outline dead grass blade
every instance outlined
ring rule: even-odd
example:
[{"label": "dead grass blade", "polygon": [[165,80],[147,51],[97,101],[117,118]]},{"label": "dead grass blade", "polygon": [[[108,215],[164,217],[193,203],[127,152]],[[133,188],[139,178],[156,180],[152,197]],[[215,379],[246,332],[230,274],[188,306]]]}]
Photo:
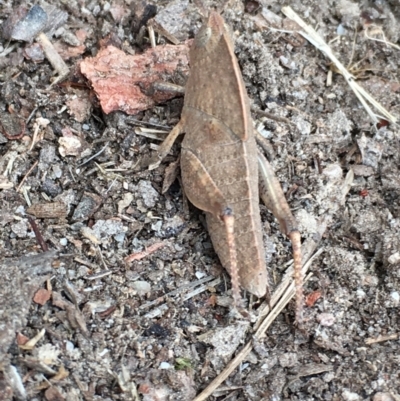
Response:
[{"label": "dead grass blade", "polygon": [[[343,76],[369,115],[374,124],[379,123],[379,118],[383,118],[394,124],[397,124],[397,119],[379,103],[362,87],[355,81],[354,77],[336,57],[329,46],[317,32],[313,28],[300,18],[301,17],[289,6],[282,8],[282,12],[289,18],[296,22],[300,26],[302,30],[298,32],[319,50],[325,54],[335,65],[338,70]],[[374,113],[369,104],[373,106],[382,116]]]},{"label": "dead grass blade", "polygon": [[[257,329],[254,336],[258,339],[263,338],[266,331],[276,318],[287,305],[295,294],[295,287],[292,279],[286,281],[286,288],[283,290],[283,285],[279,287],[278,291],[275,291],[271,300],[272,309],[266,316]],[[240,364],[252,350],[252,341],[249,341],[245,346],[229,363],[225,368],[193,401],[202,401],[207,399],[229,376]],[[309,268],[312,262],[323,251],[320,248],[309,260],[303,267],[303,274],[305,274]],[[312,275],[310,272],[305,279],[306,282]]]}]

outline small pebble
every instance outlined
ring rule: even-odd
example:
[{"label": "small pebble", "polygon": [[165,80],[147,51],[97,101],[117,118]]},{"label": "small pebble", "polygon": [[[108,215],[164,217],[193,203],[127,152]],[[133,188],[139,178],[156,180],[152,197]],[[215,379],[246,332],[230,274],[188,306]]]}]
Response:
[{"label": "small pebble", "polygon": [[344,390],[342,393],[343,400],[348,401],[357,401],[361,399],[359,395],[353,392],[347,391],[349,390]]},{"label": "small pebble", "polygon": [[378,392],[373,396],[372,401],[395,401],[395,400],[390,393],[384,392]]},{"label": "small pebble", "polygon": [[65,341],[65,346],[66,350],[71,352],[72,351],[73,351],[75,347],[74,348],[74,344],[70,341]]},{"label": "small pebble", "polygon": [[318,322],[323,326],[324,326],[328,327],[333,325],[335,322],[335,317],[330,313],[322,313],[317,316],[317,318]]},{"label": "small pebble", "polygon": [[339,24],[337,28],[337,35],[342,36],[346,34],[347,32],[345,28],[344,28],[342,24]]},{"label": "small pebble", "polygon": [[298,362],[297,355],[296,353],[292,353],[288,352],[290,353],[285,353],[279,356],[278,359],[281,367],[285,368],[287,367],[291,367],[295,366]]},{"label": "small pebble", "polygon": [[395,291],[390,294],[390,295],[394,302],[399,303],[400,299],[400,295],[399,292]]},{"label": "small pebble", "polygon": [[342,178],[343,172],[341,167],[337,164],[330,164],[323,170],[323,174],[329,178],[331,180],[337,180],[341,178]]},{"label": "small pebble", "polygon": [[89,268],[87,266],[81,265],[80,265],[77,270],[77,276],[79,277],[83,277],[87,275],[88,275],[89,271]]},{"label": "small pebble", "polygon": [[25,215],[25,210],[24,206],[20,205],[22,206],[18,206],[15,210],[15,214],[19,214],[23,216]]},{"label": "small pebble", "polygon": [[25,238],[27,235],[28,225],[27,221],[23,220],[20,221],[11,225],[11,229],[14,234],[20,238]]},{"label": "small pebble", "polygon": [[119,243],[123,243],[125,238],[125,233],[119,233],[115,235],[114,236],[115,241]]},{"label": "small pebble", "polygon": [[391,264],[396,264],[400,262],[400,252],[397,252],[393,254],[388,257],[388,262]]},{"label": "small pebble", "polygon": [[61,170],[60,165],[56,164],[57,165],[53,165],[52,168],[54,174],[56,178],[61,178],[62,174],[62,168]]},{"label": "small pebble", "polygon": [[144,295],[150,292],[151,291],[151,287],[149,283],[145,281],[139,281],[139,280],[132,283],[132,288],[137,291],[138,295]]},{"label": "small pebble", "polygon": [[146,207],[151,208],[155,206],[157,201],[158,201],[159,196],[158,192],[154,189],[150,181],[141,180],[138,184],[137,187],[138,192],[142,198],[144,203]]}]

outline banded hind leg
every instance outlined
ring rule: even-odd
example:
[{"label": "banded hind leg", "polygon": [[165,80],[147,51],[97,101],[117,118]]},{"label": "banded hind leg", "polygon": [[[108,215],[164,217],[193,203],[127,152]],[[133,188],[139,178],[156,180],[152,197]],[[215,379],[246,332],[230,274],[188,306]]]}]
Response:
[{"label": "banded hind leg", "polygon": [[267,207],[277,219],[279,221],[281,232],[289,237],[292,245],[292,249],[294,264],[294,277],[296,293],[296,323],[300,326],[303,318],[303,286],[302,265],[301,242],[301,237],[295,220],[292,214],[281,187],[269,162],[259,151],[258,153],[259,179],[259,186],[260,196]]},{"label": "banded hind leg", "polygon": [[232,209],[227,203],[222,193],[217,186],[200,159],[190,150],[183,148],[181,154],[181,171],[184,190],[186,195],[192,204],[198,208],[211,214],[222,221],[225,227],[230,262],[229,271],[231,277],[233,298],[235,308],[244,316],[249,316],[243,309],[240,293],[240,287],[234,229],[235,219]]}]

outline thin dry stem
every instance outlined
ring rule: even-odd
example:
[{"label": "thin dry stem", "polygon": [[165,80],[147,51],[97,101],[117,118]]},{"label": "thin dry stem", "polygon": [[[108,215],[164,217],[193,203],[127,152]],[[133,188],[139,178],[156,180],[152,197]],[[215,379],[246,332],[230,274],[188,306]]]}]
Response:
[{"label": "thin dry stem", "polygon": [[183,292],[188,289],[205,284],[206,283],[208,283],[204,286],[208,287],[213,285],[210,282],[214,280],[214,276],[208,276],[201,279],[195,281],[188,284],[183,285],[175,290],[171,291],[167,293],[161,297],[154,300],[146,303],[142,305],[139,307],[139,311],[145,310],[162,302],[165,298],[174,296],[179,294]]},{"label": "thin dry stem", "polygon": [[[215,287],[221,283],[221,279],[218,278],[210,282],[201,285],[185,295],[181,297],[182,301],[186,301],[206,291],[211,287]],[[170,308],[167,302],[158,306],[154,309],[145,314],[144,317],[149,319],[153,319],[158,316],[160,316]],[[145,305],[145,306],[151,304],[155,304],[162,300],[167,296],[169,297],[173,295],[176,295],[183,291],[186,288],[190,288],[187,286],[183,286],[169,293],[165,296],[160,298]],[[189,285],[191,288],[199,282],[194,282]]]},{"label": "thin dry stem", "polygon": [[150,255],[150,254],[163,247],[168,243],[165,242],[159,242],[149,246],[149,247],[145,249],[145,251],[135,253],[130,255],[125,258],[125,263],[129,263],[135,260],[140,260]]},{"label": "thin dry stem", "polygon": [[335,65],[338,70],[343,76],[352,90],[371,118],[374,124],[378,124],[380,116],[373,112],[369,104],[371,104],[383,117],[393,124],[397,124],[397,118],[390,113],[357,83],[354,79],[354,77],[338,59],[333,53],[332,49],[329,46],[317,32],[309,25],[301,19],[299,15],[295,13],[291,7],[287,6],[282,8],[282,12],[289,18],[296,22],[302,29],[302,30],[297,31],[319,50],[325,54]]},{"label": "thin dry stem", "polygon": [[[285,281],[285,287],[281,286],[272,294],[271,303],[272,309],[261,323],[258,328],[254,336],[259,339],[264,337],[266,331],[280,313],[287,305],[295,294],[295,286],[292,279]],[[203,401],[207,399],[229,376],[252,351],[252,341],[249,341],[245,346],[225,368],[193,401]],[[320,249],[305,263],[302,270],[304,275],[306,273],[314,259],[319,256],[323,249]],[[312,275],[310,272],[305,279],[306,282]]]},{"label": "thin dry stem", "polygon": [[153,19],[150,21],[149,22],[149,27],[151,24],[152,29],[160,35],[163,36],[169,41],[173,44],[176,45],[180,44],[180,41],[172,34],[165,29]]},{"label": "thin dry stem", "polygon": [[[398,50],[400,50],[400,47],[397,45],[387,40],[382,28],[376,25],[371,25],[365,29],[365,35],[369,40],[378,42],[383,43],[394,48]],[[383,39],[373,38],[375,37],[370,36],[368,31],[374,29],[375,29],[375,32],[379,33],[382,35]]]},{"label": "thin dry stem", "polygon": [[149,170],[156,169],[160,164],[162,160],[166,157],[178,136],[183,133],[183,129],[184,123],[181,118],[179,123],[174,127],[163,142],[158,149],[157,153],[151,162],[149,166]]},{"label": "thin dry stem", "polygon": [[148,24],[147,28],[148,30],[149,37],[152,49],[156,47],[156,41],[155,36],[154,29],[152,25]]},{"label": "thin dry stem", "polygon": [[53,85],[59,82],[65,78],[69,73],[69,68],[56,50],[51,42],[47,36],[42,32],[37,36],[36,40],[41,46],[48,60],[53,67],[59,75],[58,78],[51,84]]},{"label": "thin dry stem", "polygon": [[[193,401],[203,401],[207,399],[229,376],[251,352],[253,346],[250,340],[245,346],[218,376],[210,383],[208,387],[201,392]],[[284,295],[275,306],[263,322],[255,334],[255,338],[262,338],[265,332],[280,313],[286,306],[295,294],[294,286],[293,282],[287,289]],[[312,276],[310,273],[306,279]]]},{"label": "thin dry stem", "polygon": [[365,340],[365,344],[369,345],[381,342],[392,340],[396,340],[399,338],[399,334],[398,333],[394,333],[389,335],[379,336],[376,338],[369,338]]},{"label": "thin dry stem", "polygon": [[34,164],[31,167],[24,177],[16,190],[16,192],[19,192],[24,183],[29,176],[37,165],[39,161],[37,159]]},{"label": "thin dry stem", "polygon": [[86,164],[90,161],[102,154],[106,149],[108,146],[110,142],[108,141],[102,149],[98,152],[92,156],[90,157],[86,160],[78,165],[77,167],[80,167]]}]

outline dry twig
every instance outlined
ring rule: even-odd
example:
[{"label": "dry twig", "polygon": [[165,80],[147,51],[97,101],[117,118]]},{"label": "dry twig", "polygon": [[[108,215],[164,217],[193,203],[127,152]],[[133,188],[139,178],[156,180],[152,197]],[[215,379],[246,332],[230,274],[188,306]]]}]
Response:
[{"label": "dry twig", "polygon": [[[273,295],[271,299],[271,303],[272,309],[258,327],[254,337],[260,339],[264,337],[266,331],[275,319],[291,300],[295,294],[295,288],[293,279],[290,279],[290,282],[286,282],[287,287],[283,290],[283,296],[281,289],[283,285],[278,288]],[[205,400],[219,387],[249,354],[253,348],[252,341],[249,341],[245,346],[226,367],[193,401],[201,401]],[[322,252],[322,248],[303,266],[303,275],[305,274],[311,264],[313,259],[317,257]],[[305,278],[305,282],[311,277],[311,273]]]},{"label": "dry twig", "polygon": [[146,257],[157,250],[163,247],[168,243],[165,242],[159,242],[149,246],[149,247],[145,249],[145,251],[135,253],[130,255],[125,258],[125,263],[129,263],[136,260],[140,260]]},{"label": "dry twig", "polygon": [[21,182],[16,190],[16,192],[19,192],[25,181],[27,179],[34,169],[38,164],[39,161],[37,159],[34,163],[23,178]]},{"label": "dry twig", "polygon": [[369,338],[365,340],[365,344],[369,345],[381,342],[392,340],[396,340],[399,338],[399,334],[397,333],[393,333],[395,334],[385,335],[383,336],[381,335],[375,338]]}]

